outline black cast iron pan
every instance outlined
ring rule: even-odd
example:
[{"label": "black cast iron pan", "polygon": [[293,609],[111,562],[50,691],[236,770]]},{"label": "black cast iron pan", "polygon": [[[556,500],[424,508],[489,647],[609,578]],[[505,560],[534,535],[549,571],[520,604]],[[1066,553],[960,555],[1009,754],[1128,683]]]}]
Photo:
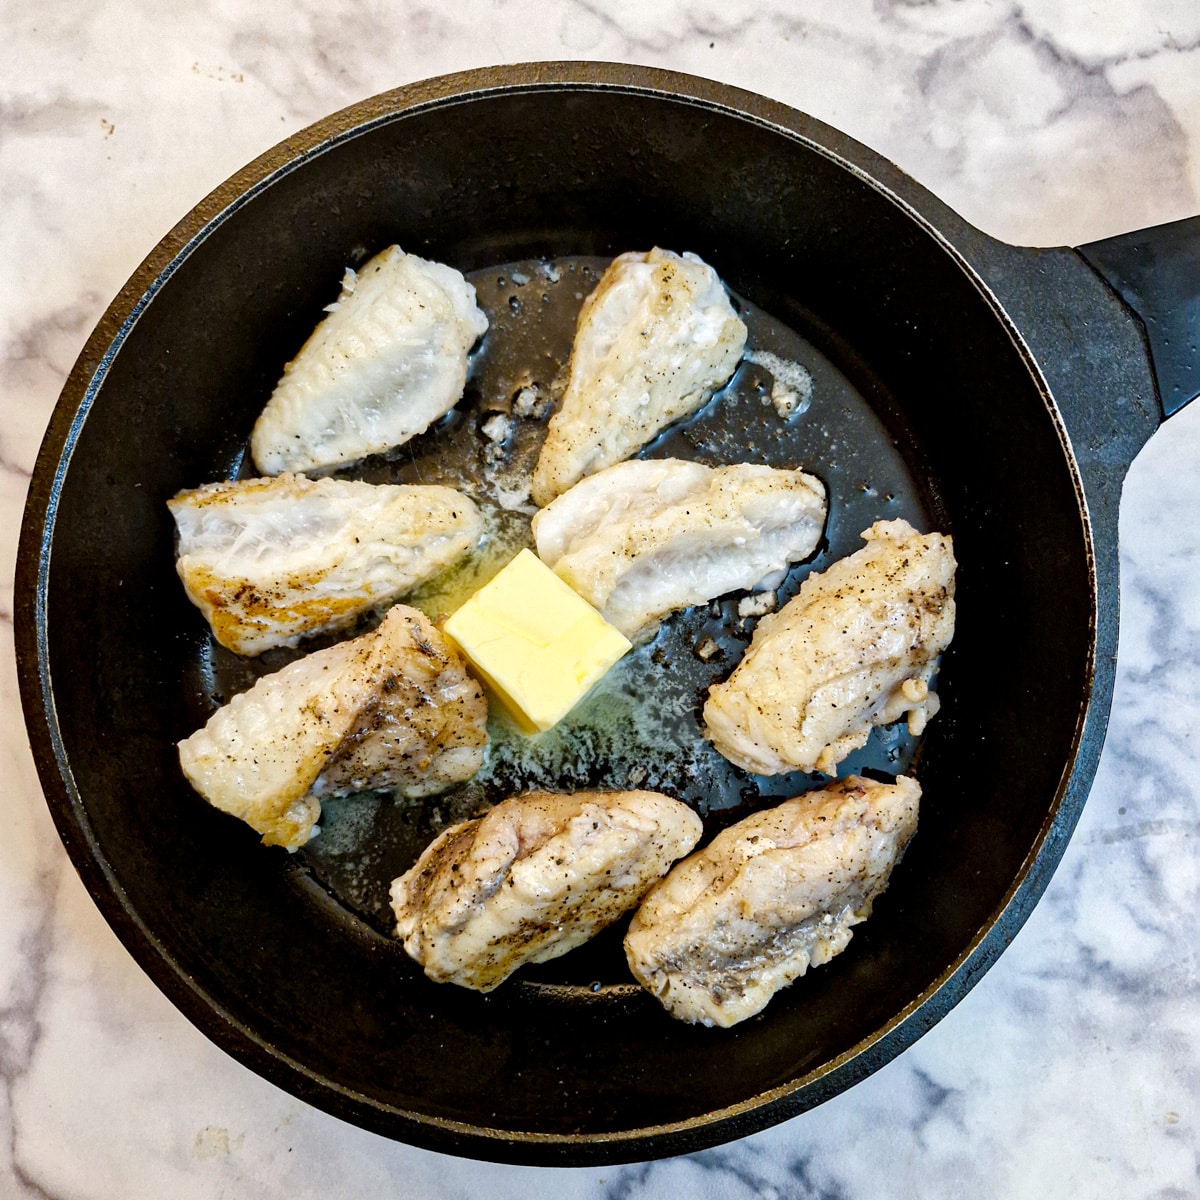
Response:
[{"label": "black cast iron pan", "polygon": [[[1197,391],[1198,220],[1074,250],[1017,250],[980,234],[880,157],[824,125],[774,102],[699,79],[607,64],[541,64],[468,73],[412,86],[350,108],[284,142],[208,197],[157,247],[111,306],[78,361],[51,422],[30,489],[17,578],[18,658],[28,726],[49,804],[69,854],[107,919],[148,974],[205,1033],[251,1068],[333,1114],[395,1138],[467,1156],[536,1163],[595,1163],[670,1155],[746,1134],[823,1101],[889,1060],[956,1004],[1012,938],[1046,885],[1080,813],[1099,755],[1112,691],[1117,625],[1117,500],[1127,464],[1162,419]],[[873,916],[845,952],[732,1032],[675,1024],[624,975],[617,934],[482,997],[427,983],[387,933],[378,890],[444,822],[525,783],[655,783],[697,804],[712,828],[769,800],[771,787],[690,751],[704,686],[750,635],[727,602],[688,616],[632,663],[549,760],[499,754],[476,789],[411,807],[377,796],[330,814],[328,839],[291,858],[198,801],[179,774],[173,745],[256,670],[215,651],[174,577],[167,498],[181,488],[239,472],[248,431],[278,374],[332,298],[343,267],[393,242],[470,271],[494,319],[461,410],[408,451],[361,465],[366,478],[458,478],[479,470],[479,424],[523,382],[550,383],[589,273],[618,251],[657,244],[701,253],[739,296],[759,345],[806,364],[815,379],[811,410],[785,423],[765,403],[770,374],[744,366],[728,396],[649,452],[799,462],[828,480],[833,514],[822,552],[788,581],[852,548],[869,520],[896,514],[953,533],[959,562],[959,630],[940,677],[945,708],[922,741],[877,738],[851,767],[916,771],[924,787],[920,832]],[[691,647],[709,629],[724,636],[727,658],[701,667]],[[646,713],[673,714],[649,735]]]}]

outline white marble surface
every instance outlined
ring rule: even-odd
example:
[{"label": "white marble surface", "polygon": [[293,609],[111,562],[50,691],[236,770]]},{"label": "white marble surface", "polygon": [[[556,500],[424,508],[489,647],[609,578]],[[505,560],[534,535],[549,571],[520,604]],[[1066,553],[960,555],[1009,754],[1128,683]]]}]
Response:
[{"label": "white marble surface", "polygon": [[12,654],[12,564],[23,497],[42,431],[70,365],[108,301],[159,237],[212,186],[283,136],[348,103],[417,78],[471,66],[539,58],[596,58],[671,66],[758,90],[811,112],[881,151],[990,234],[1027,244],[1075,243],[1200,211],[1200,7],[1195,0],[759,0],[618,0],[467,0],[440,6],[419,0],[265,0],[261,3],[50,0],[0,6],[0,787],[6,835],[0,843],[0,1197],[125,1199],[139,1197],[573,1197],[1200,1196],[1200,510],[1200,403],[1161,430],[1132,468],[1122,510],[1123,615],[1114,714],[1094,791],[1058,875],[1015,944],[965,1001],[914,1047],[852,1091],[771,1131],[696,1156],[631,1167],[571,1170],[484,1166],[394,1144],[328,1117],[252,1075],[202,1037],[144,977],[98,915],[64,856],[44,806],[20,719]]}]

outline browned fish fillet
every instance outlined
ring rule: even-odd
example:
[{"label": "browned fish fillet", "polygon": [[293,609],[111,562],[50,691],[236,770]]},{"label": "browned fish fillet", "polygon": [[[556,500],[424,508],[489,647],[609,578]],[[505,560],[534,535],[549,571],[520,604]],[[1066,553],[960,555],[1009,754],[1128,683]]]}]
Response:
[{"label": "browned fish fillet", "polygon": [[393,788],[409,796],[433,793],[471,776],[480,766],[486,740],[487,705],[479,684],[468,674],[460,656],[422,613],[397,604],[375,631],[307,656],[264,678],[215,713],[204,727],[179,744],[181,769],[198,792],[214,806],[241,818],[263,835],[263,842],[295,849],[309,840],[320,813],[320,797],[371,788]]},{"label": "browned fish fillet", "polygon": [[920,785],[903,775],[893,786],[852,776],[749,817],[719,834],[708,847],[678,864],[648,894],[632,921],[625,941],[627,960],[636,978],[678,1019],[709,1025],[730,1026],[761,1011],[779,989],[842,951],[851,939],[851,927],[865,920],[916,828]]},{"label": "browned fish fillet", "polygon": [[587,475],[628,458],[670,424],[699,409],[732,375],[740,361],[747,333],[715,271],[693,254],[677,254],[657,248],[646,253],[626,252],[613,261],[581,308],[568,371],[568,381],[559,409],[551,420],[532,480],[533,500],[543,506]]},{"label": "browned fish fillet", "polygon": [[769,577],[782,575],[791,563],[805,559],[817,549],[826,516],[825,488],[819,479],[799,471],[745,463],[715,468],[679,459],[647,459],[619,463],[582,480],[537,513],[532,522],[539,557],[631,640],[646,639],[668,613],[736,590],[753,588]]},{"label": "browned fish fillet", "polygon": [[507,799],[480,818],[447,829],[391,887],[398,937],[431,979],[489,992],[520,966],[552,959],[579,945],[638,903],[647,888],[698,841],[702,828],[700,818],[685,805],[658,792],[632,791],[564,794],[533,792]]},{"label": "browned fish fillet", "polygon": [[919,534],[904,520],[878,522],[864,533],[865,547],[805,579],[797,596],[778,612],[763,618],[742,661],[727,680],[712,686],[703,712],[707,735],[722,756],[756,774],[778,774],[795,770],[833,772],[838,762],[867,742],[872,727],[894,722],[907,713],[910,731],[917,735],[939,707],[938,696],[928,688],[938,657],[952,640],[955,619],[954,580],[956,565],[950,538],[937,533]]},{"label": "browned fish fillet", "polygon": [[286,369],[253,429],[250,449],[259,472],[270,475],[288,471],[313,471],[362,458],[409,441],[455,405],[463,394],[471,345],[487,330],[488,321],[476,302],[475,288],[453,267],[422,259],[391,245],[356,271],[346,270],[340,296]]},{"label": "browned fish fillet", "polygon": [[238,653],[253,656],[271,648],[296,645],[303,637],[344,628],[365,611],[396,599],[458,560],[479,540],[483,521],[472,500],[447,486],[383,485],[329,478],[315,481],[287,472],[279,477],[214,483],[180,493],[167,503],[179,532],[177,570],[190,599],[203,612],[220,644]]}]

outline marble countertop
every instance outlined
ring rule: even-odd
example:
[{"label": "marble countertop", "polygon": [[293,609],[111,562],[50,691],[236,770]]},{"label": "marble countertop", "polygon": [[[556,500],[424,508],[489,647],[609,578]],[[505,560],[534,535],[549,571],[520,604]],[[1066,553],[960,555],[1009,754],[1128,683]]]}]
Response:
[{"label": "marble countertop", "polygon": [[765,1133],[684,1158],[605,1169],[534,1169],[467,1162],[390,1142],[329,1117],[253,1075],[205,1039],[149,982],[104,923],[66,859],[41,797],[21,719],[12,650],[13,568],[21,509],[40,438],[70,366],[111,297],[163,233],[214,185],[282,137],[351,102],[428,75],[492,63],[555,58],[607,59],[680,69],[760,91],[820,117],[884,154],[986,232],[1022,245],[1074,244],[1200,212],[1200,7],[1192,0],[811,0],[805,3],[470,0],[440,6],[419,0],[174,4],[55,0],[0,11],[0,762],[5,837],[0,845],[0,1196],[16,1198],[255,1197],[652,1197],[1099,1196],[1180,1197],[1200,1192],[1200,405],[1173,417],[1133,463],[1122,502],[1122,637],[1110,734],[1081,824],[1044,898],[1007,953],[966,999],[916,1045],[846,1094]]}]

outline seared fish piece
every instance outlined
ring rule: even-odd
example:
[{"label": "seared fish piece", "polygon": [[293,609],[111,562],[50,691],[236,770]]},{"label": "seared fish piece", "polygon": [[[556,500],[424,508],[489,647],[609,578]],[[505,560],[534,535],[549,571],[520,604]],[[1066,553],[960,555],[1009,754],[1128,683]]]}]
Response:
[{"label": "seared fish piece", "polygon": [[891,723],[907,713],[910,733],[919,734],[940,703],[928,686],[939,656],[954,635],[954,558],[951,539],[938,533],[920,535],[904,520],[878,522],[862,534],[867,546],[805,579],[796,597],[778,612],[762,618],[744,658],[726,682],[711,686],[704,710],[706,734],[723,757],[751,772],[770,775],[795,770],[833,772],[838,762],[867,742],[871,727]]},{"label": "seared fish piece", "polygon": [[487,704],[479,685],[468,675],[461,658],[421,612],[397,604],[374,631],[307,656],[264,678],[214,713],[203,728],[178,744],[181,766],[190,783],[211,804],[244,820],[263,836],[264,843],[294,850],[310,839],[320,814],[320,797],[373,788],[394,788],[406,796],[429,795],[473,775],[481,764],[486,735]]},{"label": "seared fish piece", "polygon": [[901,776],[892,786],[852,776],[749,817],[719,834],[708,847],[677,864],[666,878],[652,888],[632,920],[624,943],[631,972],[675,1017],[689,1022],[728,1027],[760,1012],[776,992],[845,949],[853,926],[865,920],[917,826],[920,787],[913,779]]},{"label": "seared fish piece", "polygon": [[181,493],[167,502],[179,532],[177,570],[190,599],[202,611],[219,643],[240,654],[255,655],[273,647],[294,646],[305,636],[343,628],[368,609],[397,598],[455,562],[480,539],[482,518],[471,500],[449,487],[384,485],[332,479],[315,481],[287,473],[273,478],[215,483]]},{"label": "seared fish piece", "polygon": [[456,269],[406,253],[394,245],[371,259],[360,271],[346,270],[340,296],[285,371],[252,431],[252,458],[262,474],[314,470],[356,460],[408,441],[453,407],[463,395],[469,350],[489,326],[476,301],[475,290]]},{"label": "seared fish piece", "polygon": [[631,640],[651,633],[665,614],[737,590],[750,588],[815,552],[826,520],[825,489],[821,481],[802,472],[745,464],[714,468],[682,460],[632,460],[609,467],[576,484],[532,518],[539,557]]},{"label": "seared fish piece", "polygon": [[482,817],[448,828],[429,846],[408,872],[393,882],[391,894],[399,938],[429,978],[486,992],[492,990],[523,964],[548,961],[581,944],[637,904],[647,889],[696,844],[703,828],[700,818],[683,803],[653,791],[561,793],[532,792],[506,799]]},{"label": "seared fish piece", "polygon": [[647,253],[629,252],[615,258],[581,308],[561,407],[551,419],[533,477],[532,496],[540,507],[584,477],[630,456],[666,426],[697,410],[736,370],[747,335],[716,272],[693,254],[679,255],[656,248]]}]

